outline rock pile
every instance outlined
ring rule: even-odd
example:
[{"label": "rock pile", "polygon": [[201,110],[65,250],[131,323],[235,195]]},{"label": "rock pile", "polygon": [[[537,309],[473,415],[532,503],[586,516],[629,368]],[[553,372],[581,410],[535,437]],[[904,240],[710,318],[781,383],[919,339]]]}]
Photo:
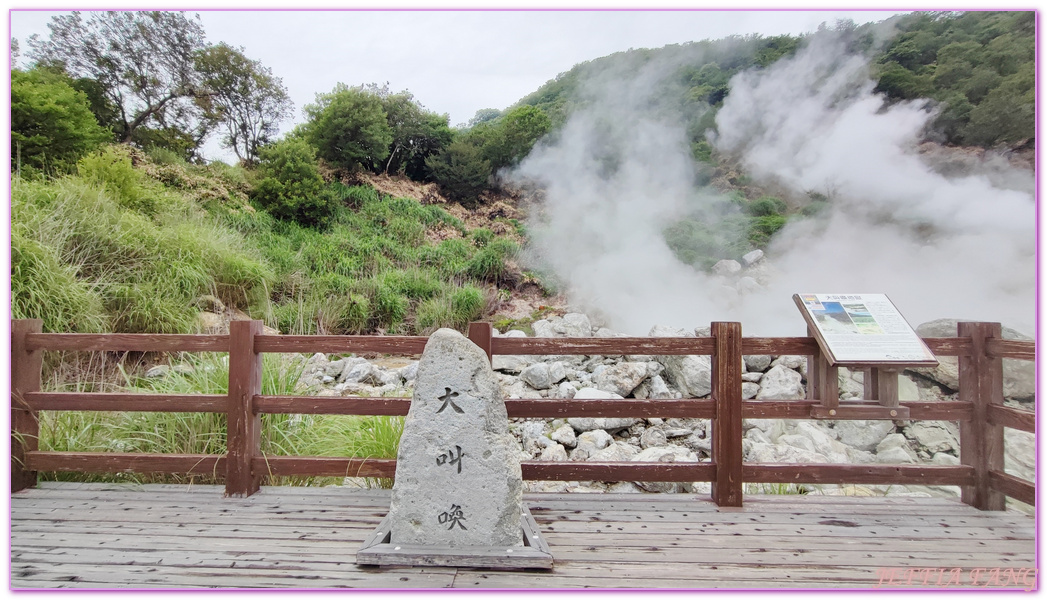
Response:
[{"label": "rock pile", "polygon": [[[746,462],[922,464],[954,465],[959,463],[959,429],[951,422],[901,421],[875,421],[745,420],[743,447]],[[492,367],[505,398],[699,398],[710,394],[711,364],[709,356],[494,356]],[[543,420],[513,420],[509,428],[519,444],[522,460],[559,461],[586,461],[689,462],[708,461],[711,453],[709,422],[703,419],[574,418]],[[308,359],[298,385],[309,393],[327,396],[411,396],[418,369],[418,361],[382,362],[356,357],[330,359],[321,353]],[[805,397],[806,356],[744,356],[743,398],[775,400],[797,399]],[[898,380],[901,401],[957,400],[955,373],[945,364],[938,369],[906,371]],[[528,491],[564,491],[663,492],[708,490],[708,483],[677,483],[525,482]],[[613,337],[621,334],[593,325],[585,314],[573,313],[535,322],[532,327],[537,337]],[[1006,435],[1007,471],[1031,481],[1035,478],[1035,441],[1033,435],[1008,429]],[[1032,410],[1033,372],[1025,363],[1005,368],[1007,403]],[[958,488],[919,488],[911,490],[901,486],[824,485],[802,487],[828,494],[958,494]],[[864,373],[840,369],[841,399],[862,397]],[[655,325],[650,336],[692,337],[709,335],[708,328],[688,331]],[[943,336],[956,331],[954,322],[937,326],[925,335]],[[495,332],[506,337],[527,337],[523,331]],[[755,486],[752,492],[776,491]]]}]

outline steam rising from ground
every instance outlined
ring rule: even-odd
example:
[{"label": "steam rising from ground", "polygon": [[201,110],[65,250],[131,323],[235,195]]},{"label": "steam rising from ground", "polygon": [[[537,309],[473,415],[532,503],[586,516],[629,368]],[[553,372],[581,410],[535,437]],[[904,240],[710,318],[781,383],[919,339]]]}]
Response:
[{"label": "steam rising from ground", "polygon": [[[719,135],[712,140],[718,151],[735,156],[755,180],[791,190],[795,199],[813,192],[829,197],[829,208],[813,219],[795,219],[776,235],[767,252],[773,271],[766,274],[763,291],[738,296],[724,291],[722,282],[679,261],[666,244],[661,231],[680,217],[715,203],[715,190],[699,188],[681,117],[658,102],[658,83],[674,66],[654,63],[626,78],[611,74],[595,79],[587,90],[589,106],[574,113],[557,139],[534,150],[513,176],[538,182],[546,191],[545,213],[531,223],[537,262],[557,276],[575,305],[603,316],[612,328],[643,336],[654,323],[694,328],[716,320],[739,320],[748,335],[798,335],[805,327],[790,297],[797,292],[887,293],[913,324],[944,317],[997,321],[1033,335],[1035,303],[1035,226],[1032,173],[1009,173],[991,180],[987,175],[946,177],[933,171],[917,154],[916,146],[933,115],[921,102],[887,106],[873,90],[864,58],[848,55],[830,35],[816,35],[805,49],[765,70],[741,73],[732,79],[730,93],[716,118]],[[1018,178],[1020,189],[1006,189],[997,182]]]}]

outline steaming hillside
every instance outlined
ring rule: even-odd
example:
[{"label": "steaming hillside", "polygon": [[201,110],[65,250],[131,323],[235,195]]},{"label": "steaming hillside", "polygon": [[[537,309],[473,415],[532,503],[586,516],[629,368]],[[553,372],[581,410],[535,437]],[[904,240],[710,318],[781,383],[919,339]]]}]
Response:
[{"label": "steaming hillside", "polygon": [[[775,62],[753,60],[768,48],[765,40],[734,40],[735,62],[752,66],[736,69],[718,103],[712,95],[703,96],[681,76],[707,77],[732,55],[724,46],[691,45],[586,65],[562,78],[563,127],[536,147],[510,176],[517,184],[538,187],[545,196],[541,211],[532,216],[532,264],[547,271],[582,309],[601,314],[612,328],[643,335],[656,323],[685,327],[722,319],[740,320],[750,334],[800,334],[804,328],[789,297],[800,291],[886,292],[915,323],[946,317],[999,320],[1028,333],[1033,333],[1035,276],[1034,172],[1013,167],[1006,159],[1009,149],[999,137],[993,150],[945,165],[925,142],[957,139],[961,130],[974,140],[980,113],[971,110],[965,127],[944,127],[954,106],[945,101],[902,100],[883,79],[901,53],[898,39],[914,47],[922,34],[888,36],[887,49],[876,55],[874,31],[843,27],[819,32],[783,50]],[[768,264],[742,285],[727,269],[707,269],[717,258],[737,258],[764,242]],[[971,52],[978,42],[948,42],[951,31],[940,33],[939,67],[950,66],[959,45]],[[1007,33],[987,44],[1000,50],[1018,37]],[[1012,64],[1012,84],[1025,71]],[[758,226],[770,223],[770,231],[761,240]],[[1008,135],[1007,124],[999,123],[999,135]]]}]

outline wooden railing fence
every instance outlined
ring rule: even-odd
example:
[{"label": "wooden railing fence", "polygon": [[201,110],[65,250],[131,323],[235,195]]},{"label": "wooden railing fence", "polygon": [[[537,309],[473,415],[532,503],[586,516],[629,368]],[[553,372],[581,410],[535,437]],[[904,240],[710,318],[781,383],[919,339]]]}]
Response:
[{"label": "wooden railing fence", "polygon": [[[302,336],[262,334],[261,321],[232,321],[229,335],[76,334],[43,333],[41,320],[12,321],[11,492],[34,486],[40,471],[103,473],[117,472],[224,475],[227,496],[247,496],[258,490],[264,476],[333,476],[394,477],[396,460],[355,457],[313,457],[262,455],[260,444],[261,414],[407,415],[411,399],[261,395],[262,353],[349,353],[420,354],[428,338],[417,336]],[[468,337],[489,355],[710,355],[712,360],[711,398],[606,400],[545,398],[507,399],[509,417],[532,418],[585,417],[677,417],[711,419],[711,462],[694,463],[522,462],[523,477],[532,480],[712,482],[712,498],[719,506],[741,506],[744,483],[834,483],[962,486],[962,501],[983,510],[1002,510],[1007,496],[1032,504],[1036,501],[1034,484],[1004,472],[1004,426],[1035,433],[1035,413],[1003,406],[1002,358],[1035,360],[1035,343],[1003,340],[999,323],[960,323],[957,337],[924,339],[936,356],[959,356],[959,401],[904,402],[912,419],[960,422],[961,465],[783,464],[745,463],[742,448],[743,419],[807,419],[819,399],[741,400],[743,355],[816,355],[817,347],[813,337],[742,337],[740,323],[713,322],[709,338],[539,338],[493,337],[489,323],[471,323]],[[43,351],[148,351],[229,352],[229,395],[185,395],[40,392]],[[227,418],[227,453],[223,455],[40,452],[38,411],[128,411],[225,413]]]}]

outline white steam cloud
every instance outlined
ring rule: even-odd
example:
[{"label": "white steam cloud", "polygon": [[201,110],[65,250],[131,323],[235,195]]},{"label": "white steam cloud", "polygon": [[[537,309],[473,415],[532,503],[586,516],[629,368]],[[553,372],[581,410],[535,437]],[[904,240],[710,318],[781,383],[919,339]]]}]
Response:
[{"label": "white steam cloud", "polygon": [[716,117],[718,136],[712,140],[718,151],[735,156],[756,181],[790,191],[794,199],[813,192],[829,197],[829,208],[813,219],[795,219],[776,235],[766,254],[773,269],[763,274],[763,290],[739,295],[724,289],[724,282],[680,262],[667,245],[661,232],[676,220],[712,204],[714,190],[698,188],[682,117],[658,103],[659,83],[676,68],[670,63],[647,64],[638,75],[605,74],[588,86],[586,108],[575,111],[556,140],[536,148],[515,173],[517,179],[536,181],[546,193],[543,213],[531,223],[538,262],[559,279],[573,304],[603,317],[613,329],[644,336],[654,323],[694,328],[716,320],[738,320],[748,335],[795,335],[804,333],[804,324],[790,297],[797,292],[887,293],[913,324],[944,317],[998,321],[1032,335],[1035,315],[1035,224],[1032,173],[1009,169],[1003,161],[982,161],[983,174],[946,177],[932,169],[916,150],[934,113],[921,103],[886,104],[874,93],[865,58],[850,55],[829,35],[818,35],[794,57],[779,61],[769,69],[741,73],[732,79],[728,98]]}]

